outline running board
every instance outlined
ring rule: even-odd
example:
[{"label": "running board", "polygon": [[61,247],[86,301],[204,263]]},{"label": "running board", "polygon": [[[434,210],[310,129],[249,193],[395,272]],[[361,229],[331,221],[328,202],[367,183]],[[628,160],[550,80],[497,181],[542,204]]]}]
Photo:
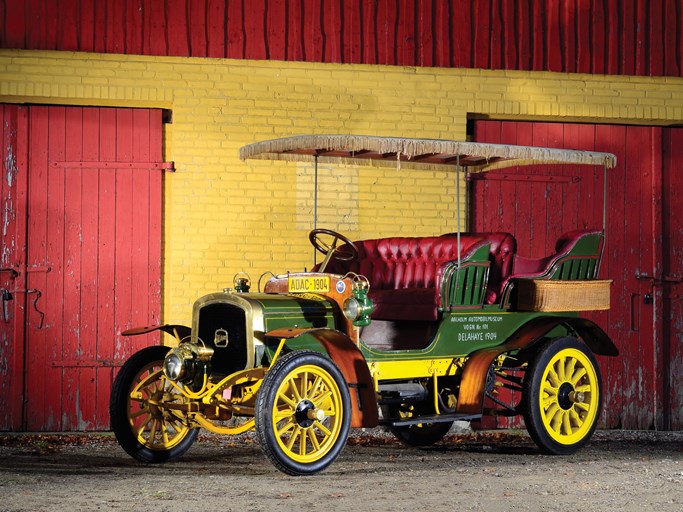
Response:
[{"label": "running board", "polygon": [[414,418],[410,418],[390,420],[385,420],[380,423],[394,427],[407,426],[419,424],[430,423],[450,422],[457,421],[474,421],[479,420],[484,416],[480,414],[444,414],[440,415],[421,416]]}]

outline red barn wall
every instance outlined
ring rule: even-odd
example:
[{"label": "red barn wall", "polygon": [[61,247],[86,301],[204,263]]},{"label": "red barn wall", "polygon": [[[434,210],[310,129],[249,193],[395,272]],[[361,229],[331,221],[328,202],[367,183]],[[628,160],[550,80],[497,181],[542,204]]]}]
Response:
[{"label": "red barn wall", "polygon": [[683,0],[475,0],[56,0],[0,0],[0,48],[82,51],[88,52],[321,62],[473,68],[580,73],[683,77]]}]

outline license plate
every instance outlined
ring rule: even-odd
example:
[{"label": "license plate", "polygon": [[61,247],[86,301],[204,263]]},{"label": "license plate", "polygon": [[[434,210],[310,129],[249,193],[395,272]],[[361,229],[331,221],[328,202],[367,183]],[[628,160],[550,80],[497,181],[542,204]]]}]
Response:
[{"label": "license plate", "polygon": [[289,293],[328,293],[330,290],[330,277],[289,277],[288,279]]}]

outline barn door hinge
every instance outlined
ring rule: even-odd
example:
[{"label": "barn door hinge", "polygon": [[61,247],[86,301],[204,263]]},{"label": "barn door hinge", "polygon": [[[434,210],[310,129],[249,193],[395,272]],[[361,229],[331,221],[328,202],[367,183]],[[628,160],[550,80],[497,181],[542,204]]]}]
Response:
[{"label": "barn door hinge", "polygon": [[90,169],[133,169],[156,170],[160,170],[168,172],[175,172],[174,161],[164,162],[147,162],[115,161],[54,161],[50,163],[54,167]]},{"label": "barn door hinge", "polygon": [[13,268],[0,268],[0,273],[6,272],[10,273],[10,277],[13,279],[17,277],[18,277],[19,273]]},{"label": "barn door hinge", "polygon": [[683,277],[665,275],[661,277],[656,277],[636,272],[635,276],[637,280],[649,280],[654,285],[660,285],[664,283],[683,283]]}]

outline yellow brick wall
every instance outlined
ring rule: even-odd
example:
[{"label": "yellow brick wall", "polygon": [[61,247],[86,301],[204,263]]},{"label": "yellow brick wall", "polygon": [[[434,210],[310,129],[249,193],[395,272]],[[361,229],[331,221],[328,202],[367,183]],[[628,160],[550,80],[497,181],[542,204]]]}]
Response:
[{"label": "yellow brick wall", "polygon": [[[263,272],[296,270],[311,266],[312,250],[306,237],[313,224],[313,170],[311,165],[279,162],[240,162],[238,148],[251,142],[290,135],[312,133],[341,133],[465,140],[467,115],[504,119],[634,123],[665,125],[683,121],[683,80],[672,78],[622,77],[523,72],[225,60],[170,58],[55,52],[0,50],[0,102],[153,107],[172,109],[173,122],[164,129],[165,159],[174,161],[177,171],[164,177],[164,321],[189,322],[191,302],[200,294],[230,286],[234,273],[248,271],[255,283]],[[432,235],[456,229],[455,178],[443,172],[320,166],[318,225],[338,230],[352,238],[399,235]]]}]

